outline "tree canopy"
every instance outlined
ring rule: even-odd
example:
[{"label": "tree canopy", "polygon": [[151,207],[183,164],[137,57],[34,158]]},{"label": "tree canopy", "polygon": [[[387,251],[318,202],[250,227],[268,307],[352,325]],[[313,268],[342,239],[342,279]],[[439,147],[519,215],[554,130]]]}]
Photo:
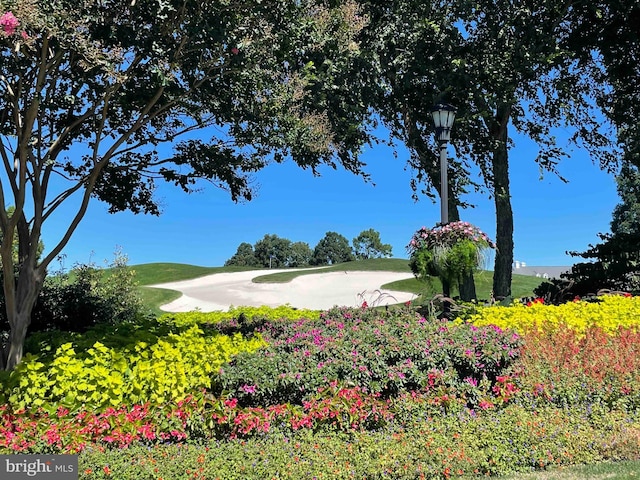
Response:
[{"label": "tree canopy", "polygon": [[[147,0],[68,1],[0,0],[0,160],[4,168],[0,194],[0,203],[16,205],[12,216],[0,209],[1,248],[7,315],[12,330],[0,362],[12,369],[21,359],[26,325],[50,263],[63,250],[85,213],[92,196],[110,204],[108,209],[160,214],[153,190],[157,181],[169,181],[189,193],[206,181],[228,190],[233,201],[250,200],[253,194],[251,175],[269,163],[291,159],[301,167],[316,170],[321,163],[363,174],[358,152],[367,139],[367,109],[352,101],[347,67],[361,54],[355,38],[365,23],[354,3],[347,1],[333,8],[320,1],[233,0],[229,1]],[[68,218],[68,230],[37,260],[37,250],[44,224],[55,216],[64,204],[73,204],[76,212]],[[11,251],[15,236],[20,247],[16,276]]]},{"label": "tree canopy", "polygon": [[[401,142],[410,149],[409,165],[416,173],[412,188],[433,197],[439,189],[440,171],[430,112],[432,105],[440,101],[452,102],[458,109],[452,140],[457,155],[449,162],[449,221],[461,219],[458,207],[467,207],[461,196],[471,189],[486,189],[494,199],[497,223],[494,295],[509,296],[513,253],[513,213],[511,209],[509,179],[509,150],[513,145],[509,132],[514,130],[531,138],[539,147],[537,161],[542,170],[560,175],[559,161],[570,154],[572,145],[586,147],[594,160],[605,168],[615,168],[617,156],[612,150],[616,136],[599,114],[598,99],[604,98],[607,86],[592,65],[578,62],[566,39],[575,26],[574,2],[538,0],[523,3],[504,0],[477,2],[458,0],[440,2],[406,0],[398,2],[367,1],[362,3],[371,20],[362,34],[373,67],[369,68],[371,82],[379,87],[373,91],[373,101],[382,121],[391,131],[392,140]],[[558,127],[569,131],[569,144],[566,149],[557,143],[556,133]]]},{"label": "tree canopy", "polygon": [[255,255],[254,248],[252,245],[246,242],[242,242],[238,247],[236,253],[225,262],[224,266],[243,266],[256,267],[261,266],[257,259]]},{"label": "tree canopy", "polygon": [[280,268],[289,266],[290,258],[292,254],[292,242],[288,239],[282,238],[277,235],[271,234],[267,234],[254,245],[255,254],[258,264],[263,267],[276,268]]},{"label": "tree canopy", "polygon": [[358,236],[353,239],[353,250],[356,259],[360,260],[364,259],[390,257],[392,254],[392,246],[389,244],[383,244],[380,237],[380,233],[373,229],[369,229],[361,232]]},{"label": "tree canopy", "polygon": [[332,265],[338,263],[346,262],[354,260],[354,256],[350,245],[346,237],[336,232],[328,231],[325,235],[314,248],[312,260],[312,265]]}]

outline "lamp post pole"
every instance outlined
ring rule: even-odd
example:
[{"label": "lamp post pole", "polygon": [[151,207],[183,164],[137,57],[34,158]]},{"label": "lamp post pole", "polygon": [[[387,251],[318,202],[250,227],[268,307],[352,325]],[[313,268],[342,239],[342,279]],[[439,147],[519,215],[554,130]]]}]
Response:
[{"label": "lamp post pole", "polygon": [[445,224],[449,223],[448,206],[448,173],[447,150],[451,131],[455,118],[457,108],[449,104],[443,104],[441,103],[434,106],[431,111],[436,131],[436,137],[438,141],[440,150],[441,186],[440,184],[441,207],[441,224]]},{"label": "lamp post pole", "polygon": [[448,173],[447,150],[448,142],[444,141],[439,141],[440,155],[441,181],[441,224],[445,225],[445,224],[449,223],[448,206]]},{"label": "lamp post pole", "polygon": [[[432,108],[431,112],[434,122],[437,140],[439,144],[440,152],[441,183],[440,187],[441,205],[441,225],[445,225],[449,223],[448,207],[448,174],[447,147],[450,140],[450,134],[455,118],[456,108],[449,104],[439,103]],[[450,295],[450,285],[448,281],[441,277],[444,297],[448,298]],[[450,313],[450,303],[446,298],[443,302],[443,307],[442,318],[448,318]]]}]

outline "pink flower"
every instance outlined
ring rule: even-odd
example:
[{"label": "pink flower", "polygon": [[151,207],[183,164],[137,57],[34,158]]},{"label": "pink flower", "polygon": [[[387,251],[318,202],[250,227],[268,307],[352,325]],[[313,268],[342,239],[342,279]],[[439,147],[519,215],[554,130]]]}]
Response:
[{"label": "pink flower", "polygon": [[235,47],[231,48],[231,53],[235,55],[237,55],[239,53],[239,49]]},{"label": "pink flower", "polygon": [[18,20],[11,11],[4,13],[0,18],[0,27],[4,32],[5,34],[9,36],[14,34],[19,24]]},{"label": "pink flower", "polygon": [[245,393],[249,393],[250,394],[255,393],[257,389],[256,386],[257,385],[246,385],[246,384],[241,387],[241,388]]}]

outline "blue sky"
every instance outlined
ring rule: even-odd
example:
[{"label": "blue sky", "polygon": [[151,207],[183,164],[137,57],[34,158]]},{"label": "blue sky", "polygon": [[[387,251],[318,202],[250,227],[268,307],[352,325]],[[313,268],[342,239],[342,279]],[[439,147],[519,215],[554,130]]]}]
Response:
[{"label": "blue sky", "polygon": [[[404,157],[395,158],[391,149],[382,145],[369,148],[362,157],[375,185],[344,171],[323,168],[319,178],[291,163],[270,166],[256,175],[257,195],[250,203],[234,204],[226,192],[204,183],[202,191],[188,195],[176,188],[163,184],[157,193],[162,202],[162,216],[156,217],[126,213],[108,214],[106,205],[94,199],[85,218],[65,249],[64,267],[69,269],[75,262],[103,264],[113,259],[113,252],[119,246],[131,265],[154,262],[173,262],[207,266],[219,266],[234,253],[241,242],[254,243],[266,234],[274,234],[295,241],[308,242],[312,249],[327,231],[336,231],[351,240],[363,230],[373,228],[380,232],[382,241],[392,245],[394,257],[406,258],[405,247],[414,231],[422,226],[434,226],[440,219],[440,205],[426,198],[413,202],[409,183],[413,172],[404,170]],[[618,202],[614,178],[595,167],[585,152],[577,151],[560,165],[560,172],[570,181],[566,185],[549,172],[542,177],[535,162],[536,146],[526,139],[514,137],[516,144],[510,152],[512,202],[515,226],[515,259],[533,266],[565,266],[576,261],[564,253],[568,250],[582,251],[598,240],[597,233],[609,231],[612,210]],[[471,195],[467,199],[478,206],[462,211],[462,218],[476,225],[495,239],[495,212],[492,201],[485,195]],[[67,223],[61,218],[45,227],[43,238],[46,247],[57,241]]]}]

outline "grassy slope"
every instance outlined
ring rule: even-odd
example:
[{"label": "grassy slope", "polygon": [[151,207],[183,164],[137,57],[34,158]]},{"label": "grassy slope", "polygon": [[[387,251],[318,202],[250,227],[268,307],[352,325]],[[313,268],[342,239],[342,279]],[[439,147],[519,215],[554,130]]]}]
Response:
[{"label": "grassy slope", "polygon": [[170,263],[151,263],[145,264],[135,265],[131,267],[136,273],[136,280],[141,286],[172,282],[186,280],[218,273],[227,273],[254,270],[256,268],[246,267],[204,267],[184,264]]},{"label": "grassy slope", "polygon": [[411,273],[406,259],[370,259],[365,260],[342,263],[323,268],[313,268],[306,270],[302,270],[262,275],[253,279],[253,283],[285,283],[289,282],[298,276],[340,271],[378,271],[401,272]]},{"label": "grassy slope", "polygon": [[[409,292],[427,297],[431,297],[442,290],[441,283],[436,278],[430,284],[422,282],[414,278],[411,279],[401,280],[382,285],[382,288],[390,290]],[[532,296],[533,290],[541,283],[542,279],[533,276],[517,275],[513,275],[512,282],[512,298],[518,298]],[[483,271],[474,275],[476,286],[477,295],[479,299],[488,299],[492,290],[493,272],[489,271]],[[451,294],[455,296],[458,294],[457,289],[453,288]]]}]

